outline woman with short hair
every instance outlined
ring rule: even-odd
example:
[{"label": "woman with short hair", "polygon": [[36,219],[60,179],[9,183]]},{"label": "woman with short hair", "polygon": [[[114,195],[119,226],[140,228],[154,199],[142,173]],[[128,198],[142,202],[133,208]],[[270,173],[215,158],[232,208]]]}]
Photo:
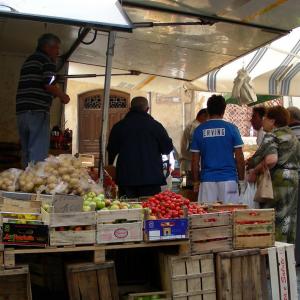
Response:
[{"label": "woman with short hair", "polygon": [[268,109],[263,121],[263,127],[266,134],[260,147],[248,163],[249,175],[249,181],[255,182],[257,175],[264,172],[266,166],[270,171],[274,194],[274,200],[262,204],[261,208],[275,208],[276,240],[294,243],[295,241],[297,218],[297,202],[298,180],[298,173],[300,157],[300,143],[296,137],[288,126],[289,122],[289,113],[284,107],[276,106]]}]

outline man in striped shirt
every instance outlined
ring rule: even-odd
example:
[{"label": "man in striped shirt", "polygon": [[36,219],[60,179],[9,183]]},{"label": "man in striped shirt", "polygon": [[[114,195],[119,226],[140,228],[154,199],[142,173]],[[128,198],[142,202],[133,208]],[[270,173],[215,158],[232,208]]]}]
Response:
[{"label": "man in striped shirt", "polygon": [[50,136],[50,108],[52,103],[53,97],[58,97],[63,104],[67,104],[70,100],[69,96],[53,84],[56,74],[56,61],[59,54],[60,44],[60,39],[54,35],[49,33],[43,35],[39,38],[36,51],[26,59],[21,69],[16,98],[16,110],[18,127],[22,150],[22,156],[24,167],[31,161],[35,162],[44,160],[48,156]]}]

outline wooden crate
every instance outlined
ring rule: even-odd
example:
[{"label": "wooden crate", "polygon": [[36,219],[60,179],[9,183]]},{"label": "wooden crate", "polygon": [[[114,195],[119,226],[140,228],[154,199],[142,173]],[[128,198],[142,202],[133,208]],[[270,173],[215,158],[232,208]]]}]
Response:
[{"label": "wooden crate", "polygon": [[114,264],[113,262],[105,262],[107,263],[97,264],[91,263],[73,264],[67,265],[66,268],[69,296],[70,300],[119,300],[118,292],[118,288]]},{"label": "wooden crate", "polygon": [[49,230],[49,242],[50,246],[56,246],[75,245],[79,245],[94,244],[96,240],[96,230],[94,225],[94,229],[77,231],[72,230],[62,231],[56,231],[54,227]]},{"label": "wooden crate", "polygon": [[153,296],[156,297],[154,296],[158,297],[154,299],[165,300],[171,300],[170,296],[168,292],[148,292],[146,293],[132,293],[128,294],[128,300],[138,300],[144,297],[148,297],[148,299],[152,299]]},{"label": "wooden crate", "polygon": [[28,266],[20,266],[12,269],[4,270],[0,270],[0,299],[11,300],[31,300],[32,298],[31,292],[30,275],[29,271]]},{"label": "wooden crate", "polygon": [[271,298],[274,300],[283,300],[281,299],[290,300],[299,299],[297,291],[297,284],[296,267],[294,251],[294,245],[285,243],[275,242],[275,247],[267,248],[268,263],[270,272],[271,292]]},{"label": "wooden crate", "polygon": [[233,212],[233,241],[234,249],[261,248],[265,248],[272,247],[275,242],[275,213],[274,209],[248,209],[246,210],[239,210]]},{"label": "wooden crate", "polygon": [[206,255],[183,256],[160,255],[160,271],[162,282],[162,287],[164,290],[171,291],[174,300],[216,300],[216,294],[215,275],[214,266],[214,259],[213,254],[204,254]]},{"label": "wooden crate", "polygon": [[143,241],[143,209],[125,209],[123,210],[101,210],[97,212],[97,227],[96,240],[98,244],[117,243],[122,242]]},{"label": "wooden crate", "polygon": [[227,212],[223,212],[221,213],[210,213],[198,215],[193,215],[189,216],[191,254],[198,254],[212,252],[228,251],[232,250],[232,218],[231,213]]},{"label": "wooden crate", "polygon": [[[49,226],[49,244],[52,246],[75,245],[90,244],[94,244],[96,241],[96,212],[82,212],[60,213],[49,213],[42,208],[41,210],[42,214],[42,218],[43,222]],[[55,229],[58,227],[68,227],[70,226],[86,226],[91,227],[87,230],[73,231],[74,230],[58,231]]]},{"label": "wooden crate", "polygon": [[261,263],[260,249],[249,249],[247,250],[237,250],[229,252],[221,252],[216,255],[216,270],[217,292],[218,300],[245,300],[249,299],[262,300],[266,300],[267,285],[263,283],[261,273],[262,268]]}]

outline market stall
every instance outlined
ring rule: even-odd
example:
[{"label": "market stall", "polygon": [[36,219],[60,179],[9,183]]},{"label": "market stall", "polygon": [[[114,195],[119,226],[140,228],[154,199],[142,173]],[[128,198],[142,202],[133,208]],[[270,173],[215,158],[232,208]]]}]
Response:
[{"label": "market stall", "polygon": [[[23,283],[16,291],[21,299],[31,299],[31,282],[49,288],[49,281],[55,281],[54,277],[59,276],[58,269],[62,267],[68,275],[63,275],[60,283],[66,280],[70,299],[130,299],[248,299],[266,299],[270,296],[274,299],[297,299],[297,288],[293,245],[275,242],[275,214],[273,209],[248,210],[247,205],[224,205],[217,203],[213,205],[199,205],[173,192],[167,191],[154,196],[141,199],[106,199],[103,194],[88,192],[83,197],[71,195],[49,195],[37,193],[3,192],[0,205],[2,242],[0,252],[0,275],[3,279],[0,283],[10,286],[10,297],[14,295],[13,288],[17,279]],[[124,262],[124,254],[120,251],[135,250],[140,251],[148,249],[149,264],[156,265],[155,273],[150,285],[119,286],[120,259]],[[67,260],[60,266],[56,265],[56,276],[48,265],[46,273],[38,270],[46,266],[29,260],[33,257],[64,253],[76,254],[71,263]],[[138,254],[129,267],[137,270],[141,267],[134,260],[138,260]],[[29,267],[17,263],[22,258],[23,263],[28,258]],[[7,293],[4,289],[0,289],[1,296]],[[117,256],[110,255],[112,251],[117,251]],[[53,284],[52,289],[56,287],[60,284]],[[93,256],[84,256],[88,252]],[[44,279],[51,274],[52,278]],[[272,286],[271,292],[267,284]],[[244,295],[239,298],[235,295]],[[112,257],[116,263],[111,262]]]}]

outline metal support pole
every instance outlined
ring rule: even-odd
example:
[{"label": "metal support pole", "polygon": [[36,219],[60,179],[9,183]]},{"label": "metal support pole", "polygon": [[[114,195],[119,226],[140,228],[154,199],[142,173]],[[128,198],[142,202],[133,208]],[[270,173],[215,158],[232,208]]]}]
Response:
[{"label": "metal support pole", "polygon": [[107,137],[108,125],[109,117],[108,119],[109,111],[110,89],[111,79],[112,61],[114,53],[114,49],[116,36],[115,32],[110,31],[109,33],[106,57],[105,83],[104,86],[104,97],[102,115],[102,125],[99,146],[100,153],[99,154],[99,172],[98,170],[99,178],[99,184],[103,186],[104,172],[104,167],[106,160],[106,151]]}]

